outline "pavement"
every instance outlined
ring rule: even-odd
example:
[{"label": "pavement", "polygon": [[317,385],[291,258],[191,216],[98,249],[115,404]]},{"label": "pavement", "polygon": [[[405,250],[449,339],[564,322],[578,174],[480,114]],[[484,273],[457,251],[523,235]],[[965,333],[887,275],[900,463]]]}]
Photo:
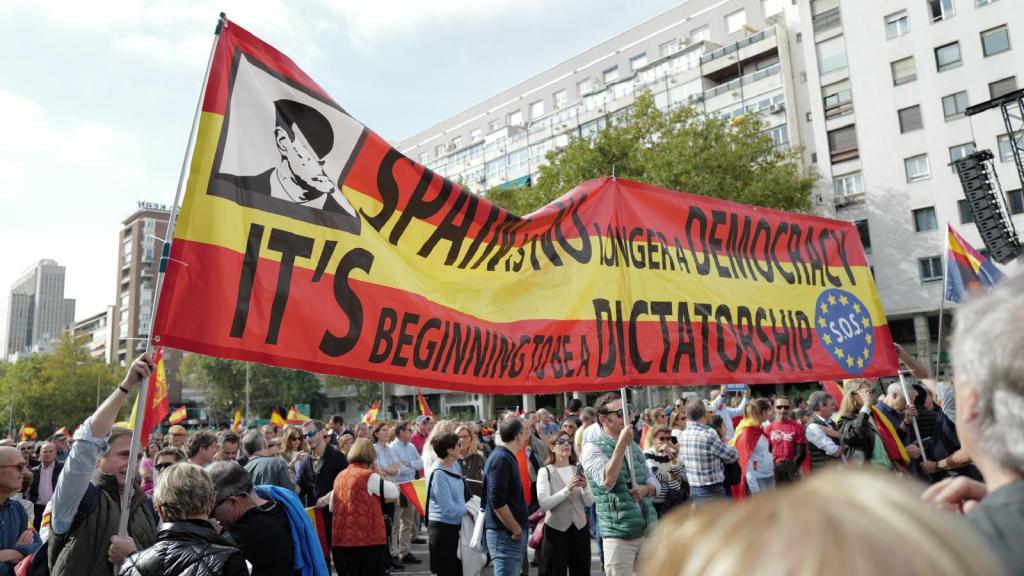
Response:
[{"label": "pavement", "polygon": [[[423,561],[422,564],[409,564],[405,566],[405,570],[398,572],[392,572],[393,575],[414,576],[429,576],[431,573],[429,567],[429,553],[427,544],[414,544],[410,545],[413,555]],[[590,574],[594,576],[602,575],[603,571],[596,543],[592,541],[591,546],[591,569]],[[481,571],[481,576],[493,576],[493,571],[492,567],[488,565]],[[529,574],[534,575],[539,575],[538,567],[530,566]],[[531,559],[533,558],[533,550],[529,550],[529,554]],[[425,538],[426,535],[425,530],[421,535]],[[332,570],[332,575],[337,573]]]}]

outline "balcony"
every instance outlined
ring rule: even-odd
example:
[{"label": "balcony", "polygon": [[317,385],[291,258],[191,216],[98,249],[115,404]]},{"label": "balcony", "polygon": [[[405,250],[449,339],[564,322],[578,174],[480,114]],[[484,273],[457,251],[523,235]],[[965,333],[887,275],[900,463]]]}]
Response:
[{"label": "balcony", "polygon": [[728,75],[738,65],[767,53],[777,51],[778,41],[775,28],[772,27],[701,56],[700,61],[702,74],[713,79],[717,79],[724,75]]},{"label": "balcony", "polygon": [[781,64],[775,64],[769,67],[735,79],[726,83],[711,87],[702,93],[706,108],[710,112],[741,102],[744,96],[760,94],[774,88],[782,86],[781,69]]}]

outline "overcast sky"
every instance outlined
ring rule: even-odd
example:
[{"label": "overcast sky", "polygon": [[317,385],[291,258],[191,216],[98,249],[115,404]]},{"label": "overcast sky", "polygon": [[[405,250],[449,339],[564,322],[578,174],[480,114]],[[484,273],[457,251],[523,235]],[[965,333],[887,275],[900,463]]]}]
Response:
[{"label": "overcast sky", "polygon": [[4,54],[0,86],[0,108],[5,112],[5,135],[0,141],[0,301],[19,274],[41,258],[52,258],[67,267],[66,296],[77,299],[76,319],[103,311],[115,298],[118,231],[140,199],[171,205],[219,11],[289,56],[359,120],[394,143],[679,4],[683,0],[484,0],[285,0],[158,1],[6,0],[0,3],[0,53]]}]

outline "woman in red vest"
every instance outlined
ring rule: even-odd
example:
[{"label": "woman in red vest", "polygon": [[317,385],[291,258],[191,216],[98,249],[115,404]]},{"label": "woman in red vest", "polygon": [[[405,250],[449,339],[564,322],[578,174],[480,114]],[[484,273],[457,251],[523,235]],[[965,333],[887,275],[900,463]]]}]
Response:
[{"label": "woman in red vest", "polygon": [[394,483],[383,480],[373,469],[376,454],[371,442],[365,438],[358,438],[348,452],[348,467],[336,476],[332,498],[332,555],[336,565],[345,567],[345,573],[356,576],[385,576],[389,555],[383,508],[386,501],[396,500],[400,493]]}]

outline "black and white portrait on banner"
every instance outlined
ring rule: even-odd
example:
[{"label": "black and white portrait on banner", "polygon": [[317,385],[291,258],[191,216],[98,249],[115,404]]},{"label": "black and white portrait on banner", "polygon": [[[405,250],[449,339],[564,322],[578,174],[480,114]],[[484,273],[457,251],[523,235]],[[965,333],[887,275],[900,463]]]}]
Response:
[{"label": "black and white portrait on banner", "polygon": [[361,228],[358,213],[343,193],[344,180],[364,138],[365,128],[336,105],[273,73],[241,54],[235,57],[232,88],[209,188],[210,194],[232,200],[239,204],[292,218],[357,234]]}]

